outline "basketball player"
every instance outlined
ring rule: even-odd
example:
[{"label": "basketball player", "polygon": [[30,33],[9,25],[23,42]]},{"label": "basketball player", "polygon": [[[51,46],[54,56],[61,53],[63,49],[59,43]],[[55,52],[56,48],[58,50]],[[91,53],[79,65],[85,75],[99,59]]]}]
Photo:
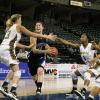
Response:
[{"label": "basketball player", "polygon": [[[95,96],[99,94],[100,92],[100,54],[98,55],[92,60],[91,61],[91,65],[92,63],[93,67],[89,68],[85,74],[88,76],[88,75],[93,76],[97,77],[96,78],[95,81],[95,85],[92,90],[90,94],[88,99],[86,100],[93,100]],[[84,96],[87,90],[86,91],[85,87],[83,92],[76,91],[75,89],[75,92],[80,98],[85,99]],[[91,81],[87,80],[88,83]],[[86,81],[86,80],[85,79],[85,81]],[[88,85],[87,84],[87,86],[88,86]]]},{"label": "basketball player", "polygon": [[[95,52],[95,51],[91,49],[97,49],[96,46],[92,46],[92,43],[89,43],[89,38],[87,34],[85,33],[84,32],[81,36],[80,40],[81,44],[75,44],[73,43],[60,38],[58,38],[58,40],[66,45],[69,45],[78,49],[80,49],[80,51],[81,57],[84,62],[87,66],[86,67],[82,67],[78,69],[73,73],[72,72],[72,76],[73,88],[71,93],[74,93],[75,90],[77,90],[78,76],[82,76],[80,77],[84,78],[84,74],[89,68],[90,63],[89,62],[94,58]],[[89,75],[88,78],[90,79]],[[85,87],[85,82],[84,85]]]},{"label": "basketball player", "polygon": [[[54,41],[56,37],[57,36],[50,35],[46,36],[48,35],[37,34],[33,32],[30,31],[23,26],[21,24],[21,15],[19,14],[15,14],[11,16],[7,21],[6,33],[4,39],[1,44],[0,47],[0,60],[4,63],[10,66],[10,67],[14,74],[13,75],[12,85],[11,88],[10,93],[14,95],[12,96],[16,98],[16,91],[18,82],[21,75],[21,71],[19,69],[19,65],[18,67],[19,62],[18,62],[16,57],[15,50],[16,45],[19,41],[21,38],[21,33],[23,33],[29,36],[33,37],[46,38]],[[9,76],[10,78],[9,74],[8,72],[8,74],[2,86],[1,88],[0,86],[0,90],[4,95],[8,96],[8,92],[7,94],[8,90],[7,92],[9,81],[10,81]],[[12,76],[11,73],[10,75]]]},{"label": "basketball player", "polygon": [[[39,39],[32,37],[30,37],[30,44],[34,44],[33,48],[32,46],[32,51],[29,53],[28,62],[29,71],[31,75],[33,80],[35,81],[36,85],[37,88],[36,93],[39,94],[41,93],[42,83],[43,85],[44,73],[44,68],[46,61],[46,54],[50,54],[51,53],[51,49],[50,51],[48,44],[46,43],[46,39],[41,38]],[[44,27],[42,23],[43,22],[36,22],[35,27],[35,32],[38,34],[43,34],[43,31]]]},{"label": "basketball player", "polygon": [[[93,77],[97,77],[100,71],[100,66],[99,68],[100,64],[99,66],[100,61],[96,59],[98,58],[98,56],[96,57],[92,60],[91,59],[89,66],[90,64],[90,68],[84,73],[84,86],[81,91],[81,94],[79,91],[75,90],[74,92],[79,96],[80,96],[82,99],[84,95],[84,98],[88,87],[90,83],[90,78]],[[96,49],[100,50],[100,45],[93,42],[92,44],[94,48],[95,46],[96,48]],[[93,64],[93,62],[94,62],[94,63]]]}]

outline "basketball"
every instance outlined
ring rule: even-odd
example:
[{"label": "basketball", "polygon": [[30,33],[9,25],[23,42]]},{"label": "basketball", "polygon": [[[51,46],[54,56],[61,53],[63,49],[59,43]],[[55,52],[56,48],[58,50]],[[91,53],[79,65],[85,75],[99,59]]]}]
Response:
[{"label": "basketball", "polygon": [[50,48],[52,52],[51,51],[50,56],[55,57],[58,55],[58,49],[55,47],[50,47]]}]

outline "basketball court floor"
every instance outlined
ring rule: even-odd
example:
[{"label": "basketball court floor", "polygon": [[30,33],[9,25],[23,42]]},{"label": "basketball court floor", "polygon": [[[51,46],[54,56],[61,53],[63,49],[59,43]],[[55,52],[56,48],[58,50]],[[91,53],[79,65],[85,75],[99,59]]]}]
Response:
[{"label": "basketball court floor", "polygon": [[[66,93],[69,93],[71,91],[72,87],[72,85],[71,78],[55,78],[49,77],[51,78],[45,78],[44,81],[42,90],[42,94],[40,95],[36,95],[35,91],[36,89],[35,83],[31,80],[33,79],[24,79],[24,80],[22,79],[20,80],[18,89],[17,90],[18,95],[19,99],[20,100],[79,100],[81,99],[76,99],[72,97],[73,98],[66,96]],[[82,88],[83,84],[83,80],[79,78],[78,87],[79,91]],[[12,100],[8,98],[5,98],[1,93],[0,96],[0,100]],[[92,82],[89,87],[89,89],[90,91],[94,83]],[[98,96],[94,99],[96,100],[100,100],[100,97]],[[1,85],[3,81],[1,79],[0,84]]]}]

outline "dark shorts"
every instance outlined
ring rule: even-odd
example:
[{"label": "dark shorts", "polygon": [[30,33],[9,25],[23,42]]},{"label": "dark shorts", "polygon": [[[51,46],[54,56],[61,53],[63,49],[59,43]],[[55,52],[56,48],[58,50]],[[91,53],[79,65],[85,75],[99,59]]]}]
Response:
[{"label": "dark shorts", "polygon": [[42,54],[35,54],[31,51],[28,56],[28,66],[30,74],[33,76],[37,74],[37,70],[40,66],[41,67],[44,69],[45,62],[46,60],[44,55]]}]

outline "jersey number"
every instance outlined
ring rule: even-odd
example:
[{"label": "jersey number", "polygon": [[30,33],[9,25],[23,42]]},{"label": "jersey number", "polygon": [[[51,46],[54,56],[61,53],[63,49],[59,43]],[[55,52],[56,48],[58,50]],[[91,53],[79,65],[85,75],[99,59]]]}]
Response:
[{"label": "jersey number", "polygon": [[5,39],[8,39],[11,32],[12,31],[8,31],[5,36]]}]

